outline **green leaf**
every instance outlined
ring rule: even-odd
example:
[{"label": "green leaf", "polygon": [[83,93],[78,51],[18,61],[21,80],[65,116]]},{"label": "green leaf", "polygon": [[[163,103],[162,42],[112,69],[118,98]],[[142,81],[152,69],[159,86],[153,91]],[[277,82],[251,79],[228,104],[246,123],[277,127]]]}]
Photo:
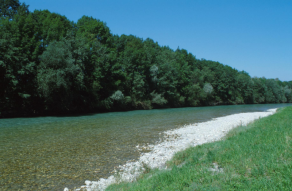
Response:
[{"label": "green leaf", "polygon": [[32,96],[29,94],[18,93],[19,96],[26,99]]}]

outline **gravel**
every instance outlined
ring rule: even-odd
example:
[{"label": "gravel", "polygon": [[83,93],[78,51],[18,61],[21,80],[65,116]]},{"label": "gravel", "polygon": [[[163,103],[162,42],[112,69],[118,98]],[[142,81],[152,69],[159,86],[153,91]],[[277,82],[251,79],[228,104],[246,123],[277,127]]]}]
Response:
[{"label": "gravel", "polygon": [[106,179],[102,178],[98,181],[92,181],[86,180],[85,185],[75,190],[87,189],[87,191],[101,191],[106,189],[110,184],[124,182],[133,182],[144,171],[146,166],[152,169],[155,168],[166,169],[166,162],[170,160],[178,151],[184,150],[189,147],[219,140],[226,135],[228,131],[240,125],[246,125],[257,119],[271,115],[275,113],[277,109],[270,109],[264,112],[260,112],[240,113],[212,119],[211,121],[186,125],[177,129],[164,132],[165,139],[159,143],[154,145],[137,146],[138,150],[148,149],[152,151],[146,153],[142,153],[138,161],[134,162],[129,162],[124,165],[119,166],[118,171],[113,175]]}]

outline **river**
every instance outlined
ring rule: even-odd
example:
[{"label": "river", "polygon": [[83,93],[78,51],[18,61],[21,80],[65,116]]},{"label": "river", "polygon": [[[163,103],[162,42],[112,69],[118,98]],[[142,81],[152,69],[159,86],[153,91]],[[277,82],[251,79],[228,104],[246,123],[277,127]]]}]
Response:
[{"label": "river", "polygon": [[138,159],[140,153],[136,148],[137,145],[153,144],[163,138],[161,132],[168,130],[177,128],[187,124],[202,122],[210,120],[213,118],[224,116],[236,113],[265,111],[268,109],[287,106],[291,106],[292,104],[265,104],[261,105],[243,105],[223,106],[201,107],[166,109],[142,110],[94,114],[81,116],[59,117],[50,116],[46,117],[20,118],[0,119],[0,186],[1,190],[62,190],[66,187],[73,188],[84,184],[84,180],[93,180],[97,181],[100,178],[105,178],[112,174],[115,167],[128,161]]}]

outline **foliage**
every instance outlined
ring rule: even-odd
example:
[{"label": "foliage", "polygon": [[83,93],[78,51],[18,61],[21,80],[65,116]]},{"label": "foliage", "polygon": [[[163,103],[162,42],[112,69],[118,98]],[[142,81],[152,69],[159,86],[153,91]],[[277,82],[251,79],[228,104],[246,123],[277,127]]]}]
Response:
[{"label": "foliage", "polygon": [[278,79],[252,78],[244,71],[239,71],[221,63],[203,59],[199,59],[184,49],[173,50],[168,47],[160,46],[150,38],[144,40],[132,35],[112,35],[106,23],[94,18],[86,16],[81,17],[77,23],[68,20],[65,16],[45,10],[28,11],[28,6],[16,0],[0,0],[0,107],[1,116],[35,115],[55,113],[90,112],[155,108],[231,104],[278,103],[292,102],[292,82],[282,82]]},{"label": "foliage", "polygon": [[28,6],[24,3],[21,4],[19,1],[20,0],[0,0],[0,16],[3,18],[7,18],[12,19],[14,15],[20,12],[24,12],[22,11],[28,12]]},{"label": "foliage", "polygon": [[161,94],[154,93],[156,92],[154,90],[150,95],[152,96],[152,100],[150,101],[154,104],[161,105],[163,105],[167,103],[167,101],[164,97],[163,98]]},{"label": "foliage", "polygon": [[39,94],[43,96],[46,104],[49,109],[60,111],[65,110],[63,109],[69,110],[70,107],[74,106],[75,93],[79,93],[84,86],[84,74],[81,69],[82,63],[78,60],[74,59],[74,47],[71,39],[65,39],[65,38],[60,41],[53,41],[44,52],[40,57],[41,62],[38,67],[37,78]]}]

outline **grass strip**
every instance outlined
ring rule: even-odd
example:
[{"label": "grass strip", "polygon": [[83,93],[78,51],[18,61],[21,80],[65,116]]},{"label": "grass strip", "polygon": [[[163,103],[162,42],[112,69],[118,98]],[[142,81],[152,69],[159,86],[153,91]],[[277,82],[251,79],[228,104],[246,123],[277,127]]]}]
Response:
[{"label": "grass strip", "polygon": [[167,163],[170,170],[151,170],[141,176],[137,182],[115,184],[108,187],[107,190],[123,191],[128,190],[149,190],[153,191],[158,190],[292,190],[292,107],[287,107],[279,110],[275,115],[260,119],[249,125],[237,127],[228,133],[224,140],[189,148],[176,154],[172,160]]}]

